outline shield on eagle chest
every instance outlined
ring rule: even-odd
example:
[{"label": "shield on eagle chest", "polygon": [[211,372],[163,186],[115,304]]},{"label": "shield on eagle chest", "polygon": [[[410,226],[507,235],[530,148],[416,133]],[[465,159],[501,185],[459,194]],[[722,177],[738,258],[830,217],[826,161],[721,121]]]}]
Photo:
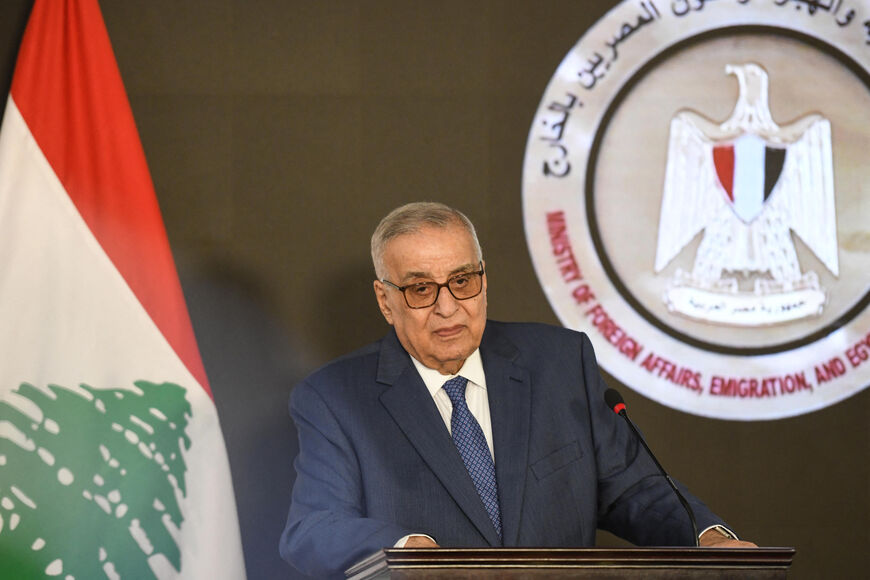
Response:
[{"label": "shield on eagle chest", "polygon": [[782,147],[773,147],[757,135],[751,134],[744,134],[731,143],[713,147],[713,159],[718,180],[733,211],[744,223],[751,223],[760,213],[764,204],[772,192],[782,172],[786,154],[786,149]]}]

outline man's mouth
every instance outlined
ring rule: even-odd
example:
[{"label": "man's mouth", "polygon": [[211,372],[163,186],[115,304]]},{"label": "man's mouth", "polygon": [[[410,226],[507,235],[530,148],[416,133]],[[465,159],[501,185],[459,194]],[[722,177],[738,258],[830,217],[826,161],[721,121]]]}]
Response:
[{"label": "man's mouth", "polygon": [[463,331],[464,327],[463,325],[457,325],[449,327],[442,328],[435,330],[434,333],[441,338],[451,338],[458,335]]}]

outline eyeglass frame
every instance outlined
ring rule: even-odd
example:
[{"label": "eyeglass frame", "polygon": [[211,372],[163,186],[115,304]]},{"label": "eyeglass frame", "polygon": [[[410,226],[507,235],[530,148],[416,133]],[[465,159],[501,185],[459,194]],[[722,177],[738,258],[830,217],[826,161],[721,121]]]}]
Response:
[{"label": "eyeglass frame", "polygon": [[[425,282],[425,284],[431,283],[436,285],[436,292],[433,300],[431,304],[424,306],[412,306],[409,302],[405,290],[419,284],[423,284],[423,282],[412,283],[404,286],[399,286],[392,282],[384,278],[380,279],[381,282],[399,290],[402,294],[407,307],[413,309],[419,309],[428,308],[436,304],[440,296],[440,292],[442,288],[446,288],[450,294],[455,300],[462,301],[474,298],[480,295],[483,290],[483,283],[482,279],[485,272],[482,261],[479,261],[479,271],[464,272],[458,273],[451,276],[443,283],[432,282]],[[463,298],[457,297],[449,287],[450,282],[456,278],[469,275],[479,275],[481,279],[480,289],[474,295]]]}]

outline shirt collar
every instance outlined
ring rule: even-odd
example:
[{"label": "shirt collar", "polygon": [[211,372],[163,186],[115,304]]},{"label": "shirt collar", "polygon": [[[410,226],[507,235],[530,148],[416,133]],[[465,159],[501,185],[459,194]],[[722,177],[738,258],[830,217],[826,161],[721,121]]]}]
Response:
[{"label": "shirt collar", "polygon": [[480,353],[478,348],[467,358],[457,374],[449,375],[445,375],[434,369],[428,368],[411,355],[413,363],[431,395],[434,395],[443,385],[448,380],[460,375],[465,378],[470,382],[486,389],[485,377]]}]

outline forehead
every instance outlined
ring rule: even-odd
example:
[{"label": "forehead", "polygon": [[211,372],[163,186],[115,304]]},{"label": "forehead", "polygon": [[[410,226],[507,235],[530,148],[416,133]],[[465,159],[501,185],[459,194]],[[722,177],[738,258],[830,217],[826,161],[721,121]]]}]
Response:
[{"label": "forehead", "polygon": [[398,236],[386,244],[384,255],[384,264],[393,276],[404,278],[415,275],[433,277],[442,277],[470,266],[476,266],[478,260],[473,239],[467,230],[460,226],[453,225],[444,227],[425,226],[417,232]]}]

